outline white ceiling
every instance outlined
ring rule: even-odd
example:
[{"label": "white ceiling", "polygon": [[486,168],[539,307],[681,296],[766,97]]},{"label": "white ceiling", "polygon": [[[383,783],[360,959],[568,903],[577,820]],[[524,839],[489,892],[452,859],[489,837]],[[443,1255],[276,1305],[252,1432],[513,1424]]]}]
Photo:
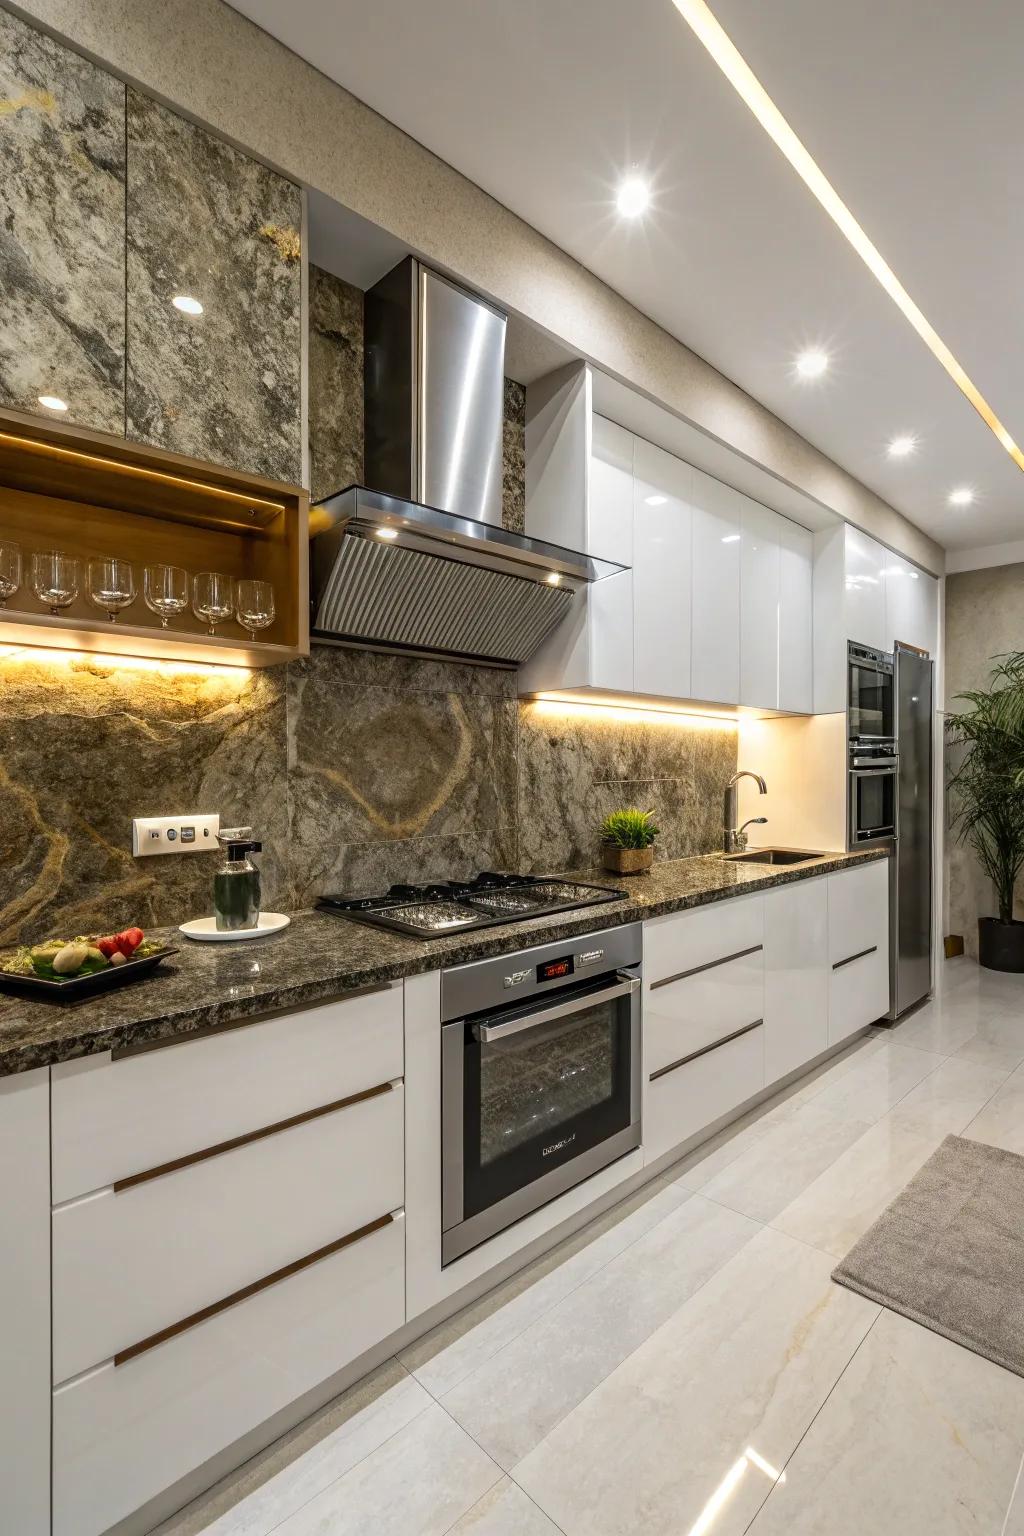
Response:
[{"label": "white ceiling", "polygon": [[[234,0],[236,7],[513,209],[945,545],[966,548],[1024,535],[1024,477],[872,278],[705,53],[668,0],[430,0]],[[1024,57],[1024,5],[1006,0],[863,0],[712,0],[714,12],[848,205],[1017,440],[1024,441],[1024,316],[1019,279],[1024,248],[1024,202],[1019,195],[1020,62]],[[619,221],[612,205],[617,178],[634,164],[653,180],[656,206],[641,224]],[[791,359],[812,343],[831,352],[830,373],[813,386],[794,382]],[[888,461],[884,444],[899,432],[914,432],[922,445],[912,460]],[[977,502],[967,510],[947,507],[950,488],[973,486]]]}]

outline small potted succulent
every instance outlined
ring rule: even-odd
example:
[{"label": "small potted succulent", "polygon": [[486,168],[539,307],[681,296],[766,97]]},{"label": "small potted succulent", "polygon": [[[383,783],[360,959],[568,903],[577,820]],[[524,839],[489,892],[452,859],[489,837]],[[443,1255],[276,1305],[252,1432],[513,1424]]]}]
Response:
[{"label": "small potted succulent", "polygon": [[653,812],[629,808],[615,811],[606,817],[600,826],[604,869],[619,874],[638,874],[650,870],[653,862],[653,844],[660,831],[653,820]]}]

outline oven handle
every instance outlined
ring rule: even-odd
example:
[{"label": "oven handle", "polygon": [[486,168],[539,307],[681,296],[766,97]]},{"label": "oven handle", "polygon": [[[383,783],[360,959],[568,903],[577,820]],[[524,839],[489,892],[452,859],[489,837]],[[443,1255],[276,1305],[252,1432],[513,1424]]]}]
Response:
[{"label": "oven handle", "polygon": [[640,989],[641,983],[637,977],[622,977],[618,982],[609,987],[577,997],[571,1000],[517,1019],[494,1025],[477,1024],[472,1027],[474,1036],[481,1044],[490,1044],[578,1012],[584,1007],[633,994]]}]

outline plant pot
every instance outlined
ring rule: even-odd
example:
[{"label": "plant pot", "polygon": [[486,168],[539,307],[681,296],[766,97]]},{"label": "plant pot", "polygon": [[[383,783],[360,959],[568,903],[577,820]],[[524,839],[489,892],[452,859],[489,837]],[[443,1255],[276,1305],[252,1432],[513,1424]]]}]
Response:
[{"label": "plant pot", "polygon": [[642,848],[625,848],[606,843],[602,845],[603,857],[603,866],[605,870],[622,875],[642,874],[648,871],[652,868],[654,852],[653,846]]},{"label": "plant pot", "polygon": [[1024,973],[1024,921],[1003,922],[996,918],[986,917],[978,920],[979,942],[979,963],[986,968],[1007,972]]}]

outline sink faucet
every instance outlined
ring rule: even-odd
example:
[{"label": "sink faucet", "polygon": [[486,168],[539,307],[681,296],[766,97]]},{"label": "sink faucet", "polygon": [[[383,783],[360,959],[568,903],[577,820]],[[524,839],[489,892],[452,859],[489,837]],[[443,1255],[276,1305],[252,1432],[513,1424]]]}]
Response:
[{"label": "sink faucet", "polygon": [[766,824],[767,817],[751,818],[740,827],[736,826],[738,812],[737,799],[737,786],[740,779],[750,777],[756,781],[760,795],[768,792],[764,778],[757,774],[742,769],[731,777],[725,789],[723,813],[725,852],[730,853],[742,851],[746,848],[748,840],[744,828],[751,824]]}]

